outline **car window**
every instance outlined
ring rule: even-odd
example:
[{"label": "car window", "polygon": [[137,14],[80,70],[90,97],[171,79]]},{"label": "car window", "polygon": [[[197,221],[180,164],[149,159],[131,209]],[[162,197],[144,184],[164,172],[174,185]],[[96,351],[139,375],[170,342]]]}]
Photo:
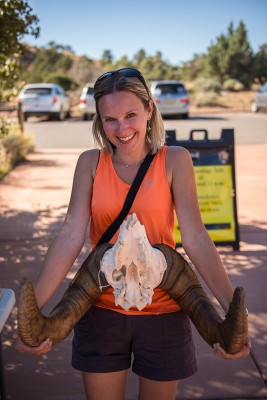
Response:
[{"label": "car window", "polygon": [[93,97],[94,93],[94,88],[92,87],[88,87],[87,90],[87,95],[92,95]]},{"label": "car window", "polygon": [[183,85],[181,84],[158,84],[156,88],[157,90],[158,88],[161,92],[161,94],[178,94],[185,93],[185,89]]},{"label": "car window", "polygon": [[52,89],[50,88],[29,88],[25,90],[25,94],[31,94],[46,95],[50,95],[52,91]]}]

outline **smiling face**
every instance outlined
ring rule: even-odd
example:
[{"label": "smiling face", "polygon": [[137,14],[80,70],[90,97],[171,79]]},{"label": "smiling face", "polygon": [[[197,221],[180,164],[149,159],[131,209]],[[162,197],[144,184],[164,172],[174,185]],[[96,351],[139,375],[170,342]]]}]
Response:
[{"label": "smiling face", "polygon": [[151,101],[148,109],[145,109],[144,105],[138,96],[131,92],[127,91],[117,91],[110,94],[105,95],[99,99],[98,106],[99,111],[104,130],[110,142],[116,147],[116,151],[126,156],[136,152],[141,155],[146,149],[146,135],[147,121],[151,119],[153,103]]}]

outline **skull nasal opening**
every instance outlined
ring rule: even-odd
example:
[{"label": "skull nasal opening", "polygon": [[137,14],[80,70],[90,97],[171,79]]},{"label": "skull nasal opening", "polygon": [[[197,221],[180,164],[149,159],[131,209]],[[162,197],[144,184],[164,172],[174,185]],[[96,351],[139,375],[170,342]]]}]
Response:
[{"label": "skull nasal opening", "polygon": [[121,278],[126,276],[126,267],[124,264],[121,269],[118,270],[116,269],[115,268],[112,274],[112,277],[114,281],[118,281],[117,282],[121,280]]}]

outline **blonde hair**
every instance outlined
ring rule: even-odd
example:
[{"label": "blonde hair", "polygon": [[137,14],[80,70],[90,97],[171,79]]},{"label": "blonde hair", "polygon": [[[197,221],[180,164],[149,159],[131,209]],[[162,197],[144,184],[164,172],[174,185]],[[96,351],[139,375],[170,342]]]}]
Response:
[{"label": "blonde hair", "polygon": [[98,109],[98,102],[101,97],[119,91],[128,91],[134,93],[142,102],[145,108],[148,109],[150,100],[153,100],[153,110],[150,122],[151,131],[146,133],[146,140],[149,151],[153,154],[165,145],[165,131],[162,118],[153,99],[152,95],[148,87],[146,88],[138,77],[130,77],[124,76],[114,73],[106,77],[95,85],[94,98],[96,102],[96,113],[93,122],[92,130],[95,141],[101,148],[106,150],[110,153],[113,154],[115,147],[108,139],[105,133],[100,115]]}]

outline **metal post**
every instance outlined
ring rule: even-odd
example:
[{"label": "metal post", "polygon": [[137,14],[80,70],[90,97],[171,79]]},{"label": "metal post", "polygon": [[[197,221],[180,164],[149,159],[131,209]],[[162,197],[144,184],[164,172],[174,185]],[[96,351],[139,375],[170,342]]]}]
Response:
[{"label": "metal post", "polygon": [[7,398],[5,382],[4,364],[3,359],[3,354],[2,343],[1,332],[0,335],[0,399],[2,400],[6,400]]}]

